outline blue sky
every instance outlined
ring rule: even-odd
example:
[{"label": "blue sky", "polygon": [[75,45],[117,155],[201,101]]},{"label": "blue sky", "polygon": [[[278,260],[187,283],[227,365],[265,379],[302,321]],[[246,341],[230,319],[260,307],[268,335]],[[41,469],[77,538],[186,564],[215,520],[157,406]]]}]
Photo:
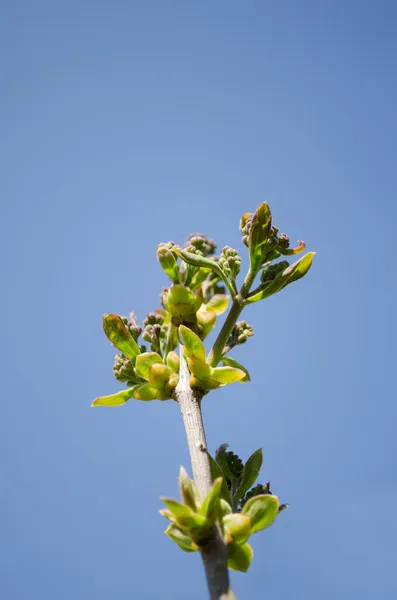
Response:
[{"label": "blue sky", "polygon": [[262,477],[290,508],[272,528],[253,538],[254,560],[249,575],[231,575],[236,597],[311,600],[395,599],[396,482],[395,321],[396,289],[394,274],[396,203],[396,4],[391,1],[266,1],[31,2],[17,1],[2,4],[0,23],[1,120],[0,177],[3,270],[1,363],[3,399],[0,423],[1,502],[0,593],[5,600],[65,600],[155,598],[199,600],[207,596],[199,556],[185,555],[162,534],[167,523],[158,515],[160,495],[176,495],[179,465],[190,467],[181,419],[176,403],[130,403],[118,409],[90,409],[92,398],[121,388],[111,373],[114,353],[101,330],[102,313],[135,311],[140,319],[157,306],[159,293],[166,280],[155,258],[156,244],[170,239],[181,243],[191,231],[205,231],[219,242],[241,249],[238,218],[267,199],[277,226],[318,253],[308,277],[274,297],[247,310],[245,317],[254,327],[255,337],[233,355],[251,370],[252,384],[229,386],[205,397],[204,414],[210,450],[227,441],[244,459],[259,446],[264,450]]}]

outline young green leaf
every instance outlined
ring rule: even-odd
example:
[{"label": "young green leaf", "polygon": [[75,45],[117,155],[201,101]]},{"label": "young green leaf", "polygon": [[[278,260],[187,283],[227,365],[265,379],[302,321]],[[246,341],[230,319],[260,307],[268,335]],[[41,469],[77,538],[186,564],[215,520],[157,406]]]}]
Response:
[{"label": "young green leaf", "polygon": [[245,464],[240,483],[235,495],[235,498],[241,498],[252,486],[255,482],[259,474],[260,469],[262,465],[263,457],[262,453],[262,449],[260,448],[251,455]]},{"label": "young green leaf", "polygon": [[178,373],[179,371],[180,362],[178,354],[174,351],[170,351],[167,355],[166,360],[167,365],[174,373]]},{"label": "young green leaf", "polygon": [[206,358],[206,353],[205,346],[197,335],[190,329],[184,325],[180,325],[179,330],[179,335],[180,339],[186,350],[187,356],[198,359],[205,362]]},{"label": "young green leaf", "polygon": [[222,478],[221,496],[230,506],[232,503],[232,501],[228,487],[224,478],[224,475],[215,459],[208,453],[209,463],[210,461],[210,466],[212,481],[214,481],[218,478]]},{"label": "young green leaf", "polygon": [[182,500],[188,506],[194,511],[197,511],[200,504],[200,497],[197,490],[195,483],[189,477],[185,469],[181,465],[179,478],[178,480],[179,484],[179,488]]},{"label": "young green leaf", "polygon": [[210,312],[205,309],[205,305],[202,305],[196,314],[197,318],[197,322],[199,327],[201,340],[203,339],[208,335],[215,325],[216,321],[216,316],[215,312]]},{"label": "young green leaf", "polygon": [[212,374],[213,370],[205,361],[206,360],[202,360],[195,358],[191,358],[187,357],[187,361],[189,369],[189,371],[199,379],[201,380],[208,379],[212,378]]},{"label": "young green leaf", "polygon": [[137,386],[119,392],[115,394],[101,397],[94,399],[91,405],[92,407],[101,406],[119,406],[125,403],[132,398]]},{"label": "young green leaf", "polygon": [[232,543],[228,545],[228,568],[234,570],[243,572],[247,572],[252,561],[253,555],[253,551],[250,545],[246,543],[242,545]]},{"label": "young green leaf", "polygon": [[291,283],[303,277],[309,270],[312,264],[312,261],[315,254],[314,252],[309,252],[296,262],[291,265],[275,277],[275,279],[269,282],[266,282],[261,285],[248,296],[245,302],[247,304],[259,301],[268,297],[276,293]]},{"label": "young green leaf", "polygon": [[211,379],[218,382],[222,385],[224,385],[240,381],[244,379],[246,375],[244,371],[238,368],[227,366],[221,367],[216,367],[212,369]]},{"label": "young green leaf", "polygon": [[250,375],[247,369],[237,361],[229,356],[226,356],[222,358],[222,363],[224,366],[228,366],[236,368],[242,370],[245,374],[245,376],[239,382],[243,383],[251,381],[250,376]]},{"label": "young green leaf", "polygon": [[235,543],[240,544],[244,544],[248,539],[250,535],[251,531],[251,522],[250,518],[246,515],[239,513],[233,513],[224,516],[223,521],[224,530],[226,534],[232,538]]},{"label": "young green leaf", "polygon": [[180,548],[186,552],[194,552],[198,550],[198,546],[193,542],[188,534],[186,534],[174,524],[170,524],[165,531],[165,534],[177,544]]},{"label": "young green leaf", "polygon": [[134,390],[133,396],[136,400],[149,401],[156,399],[156,395],[158,390],[150,384],[148,383],[136,387]]},{"label": "young green leaf", "polygon": [[227,309],[229,301],[229,296],[225,294],[214,294],[207,304],[203,305],[206,311],[214,313],[218,316],[224,313]]},{"label": "young green leaf", "polygon": [[207,494],[204,500],[200,509],[200,514],[204,515],[212,520],[212,514],[214,510],[218,507],[220,499],[221,490],[223,482],[223,477],[218,477],[213,483],[212,487]]},{"label": "young green leaf", "polygon": [[105,314],[103,317],[103,328],[106,335],[113,345],[123,353],[128,358],[135,363],[135,359],[140,353],[140,349],[136,341],[130,334],[120,316],[113,314]]},{"label": "young green leaf", "polygon": [[279,504],[277,496],[267,494],[256,496],[248,500],[242,509],[242,513],[250,518],[251,522],[251,533],[255,533],[269,527],[275,520],[277,516],[279,508]]},{"label": "young green leaf", "polygon": [[149,379],[149,370],[152,365],[157,364],[163,364],[163,361],[160,355],[155,352],[146,352],[139,355],[136,360],[136,366],[135,368],[138,375],[144,379],[148,381]]},{"label": "young green leaf", "polygon": [[230,282],[226,275],[219,265],[215,261],[205,257],[188,252],[180,248],[175,247],[170,250],[175,254],[176,254],[186,262],[187,264],[212,270],[225,283],[233,298],[237,293],[234,283]]}]

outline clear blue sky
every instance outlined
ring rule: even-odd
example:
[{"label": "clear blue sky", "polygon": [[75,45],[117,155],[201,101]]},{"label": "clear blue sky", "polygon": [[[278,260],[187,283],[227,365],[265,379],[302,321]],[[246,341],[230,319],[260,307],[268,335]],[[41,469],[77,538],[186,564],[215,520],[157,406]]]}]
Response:
[{"label": "clear blue sky", "polygon": [[113,352],[100,327],[103,312],[136,312],[140,319],[158,305],[158,295],[166,280],[155,258],[156,244],[171,239],[181,243],[191,231],[204,231],[223,244],[240,248],[239,216],[267,199],[278,227],[318,252],[309,277],[245,313],[254,327],[256,336],[235,355],[250,369],[253,382],[245,387],[236,383],[205,398],[204,413],[210,450],[227,441],[244,458],[261,445],[265,454],[262,476],[290,507],[271,529],[253,538],[255,557],[249,575],[231,575],[238,600],[271,597],[278,600],[395,599],[397,470],[395,367],[396,311],[395,255],[396,205],[396,106],[397,4],[392,1],[140,1],[16,1],[2,3],[0,23],[1,120],[0,179],[3,266],[1,370],[3,399],[0,423],[1,499],[0,594],[4,600],[129,600],[133,598],[200,599],[207,597],[199,556],[185,555],[162,534],[167,523],[158,514],[160,495],[176,495],[179,465],[191,468],[177,404],[132,402],[118,409],[90,409],[91,398],[121,389],[112,374]]}]

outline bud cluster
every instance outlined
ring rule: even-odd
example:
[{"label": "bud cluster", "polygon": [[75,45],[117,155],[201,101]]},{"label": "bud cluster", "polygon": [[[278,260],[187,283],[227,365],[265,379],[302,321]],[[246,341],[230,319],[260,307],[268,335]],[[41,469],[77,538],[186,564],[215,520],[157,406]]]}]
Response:
[{"label": "bud cluster", "polygon": [[249,245],[249,234],[251,229],[253,217],[254,217],[254,213],[245,213],[241,218],[239,228],[241,233],[243,234],[242,241],[248,248]]},{"label": "bud cluster", "polygon": [[147,316],[143,323],[144,326],[143,339],[151,345],[152,351],[160,353],[161,347],[161,341],[165,339],[167,329],[164,325],[164,316],[157,312],[150,312]]},{"label": "bud cluster", "polygon": [[117,354],[115,357],[115,362],[113,368],[114,375],[118,381],[122,382],[126,382],[130,386],[137,384],[137,379],[133,364],[131,360],[130,360],[122,354]]},{"label": "bud cluster", "polygon": [[234,249],[229,246],[225,246],[222,250],[219,259],[219,264],[220,266],[229,278],[235,280],[240,271],[241,263],[241,259],[239,255],[238,256],[238,251]]},{"label": "bud cluster", "polygon": [[122,320],[130,334],[133,338],[136,342],[137,341],[142,332],[142,328],[139,326],[135,315],[134,312],[130,312],[129,317],[122,317]]},{"label": "bud cluster", "polygon": [[234,325],[231,333],[227,341],[226,347],[230,350],[237,345],[244,344],[248,338],[254,335],[252,326],[245,321],[239,321]]},{"label": "bud cluster", "polygon": [[192,233],[188,237],[184,247],[186,251],[206,257],[214,254],[216,247],[215,242],[209,237],[199,233]]}]

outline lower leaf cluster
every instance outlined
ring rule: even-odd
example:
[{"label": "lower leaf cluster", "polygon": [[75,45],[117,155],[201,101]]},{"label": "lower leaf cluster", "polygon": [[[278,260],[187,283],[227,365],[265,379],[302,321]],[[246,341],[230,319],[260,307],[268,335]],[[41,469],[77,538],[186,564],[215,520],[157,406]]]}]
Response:
[{"label": "lower leaf cluster", "polygon": [[223,475],[216,477],[206,497],[202,500],[193,481],[189,478],[184,468],[181,467],[179,479],[181,502],[166,497],[162,498],[166,508],[160,510],[161,514],[171,522],[165,532],[180,548],[186,552],[200,551],[215,535],[215,525],[219,523],[224,540],[227,546],[228,556],[228,565],[230,569],[246,572],[251,564],[254,552],[248,542],[251,535],[269,527],[275,520],[279,511],[279,502],[277,496],[268,493],[258,494],[246,500],[241,510],[232,510],[233,501],[228,488],[227,481]]}]

